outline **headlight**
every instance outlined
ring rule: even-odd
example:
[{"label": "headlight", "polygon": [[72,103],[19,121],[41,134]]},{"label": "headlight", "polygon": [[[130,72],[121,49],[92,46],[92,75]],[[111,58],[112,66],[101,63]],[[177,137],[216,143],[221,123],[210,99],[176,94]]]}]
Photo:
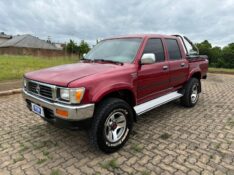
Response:
[{"label": "headlight", "polygon": [[24,78],[23,81],[23,85],[25,89],[27,85],[27,80]]},{"label": "headlight", "polygon": [[61,88],[60,91],[60,98],[64,100],[69,101],[70,99],[70,93],[69,89]]},{"label": "headlight", "polygon": [[64,100],[71,103],[80,103],[84,95],[85,89],[86,88],[60,88],[60,99],[63,100]]}]

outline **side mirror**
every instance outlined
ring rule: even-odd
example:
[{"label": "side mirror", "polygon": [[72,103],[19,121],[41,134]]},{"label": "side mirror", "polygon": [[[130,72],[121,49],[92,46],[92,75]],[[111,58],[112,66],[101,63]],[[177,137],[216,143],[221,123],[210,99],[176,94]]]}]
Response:
[{"label": "side mirror", "polygon": [[82,56],[82,58],[85,58],[86,54],[85,52]]},{"label": "side mirror", "polygon": [[147,64],[151,64],[155,63],[156,60],[155,55],[156,54],[150,53],[146,53],[144,54],[143,54],[140,62],[142,65]]}]

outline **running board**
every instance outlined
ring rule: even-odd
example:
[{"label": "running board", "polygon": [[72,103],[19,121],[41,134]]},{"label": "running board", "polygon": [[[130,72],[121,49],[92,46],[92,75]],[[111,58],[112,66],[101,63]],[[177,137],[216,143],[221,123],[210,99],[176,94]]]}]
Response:
[{"label": "running board", "polygon": [[140,115],[153,109],[157,107],[162,105],[179,98],[183,96],[183,95],[177,92],[173,92],[165,95],[152,100],[136,106],[135,105],[134,109],[137,115]]}]

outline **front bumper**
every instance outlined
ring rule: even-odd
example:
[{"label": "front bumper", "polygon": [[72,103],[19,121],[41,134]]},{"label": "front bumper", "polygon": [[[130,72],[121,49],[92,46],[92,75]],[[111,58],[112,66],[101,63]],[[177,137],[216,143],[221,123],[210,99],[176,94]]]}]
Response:
[{"label": "front bumper", "polygon": [[[94,111],[94,104],[92,104],[76,105],[76,106],[58,103],[57,102],[53,102],[40,98],[36,96],[32,95],[23,89],[23,96],[26,101],[28,104],[33,102],[34,103],[41,106],[46,111],[50,111],[50,117],[52,115],[55,117],[61,118],[61,119],[77,121],[92,118]],[[64,110],[68,112],[68,116],[65,118],[64,116],[60,116],[60,115],[56,113],[56,109]],[[51,114],[52,111],[54,113],[52,114]],[[46,114],[45,117],[47,117]]]}]

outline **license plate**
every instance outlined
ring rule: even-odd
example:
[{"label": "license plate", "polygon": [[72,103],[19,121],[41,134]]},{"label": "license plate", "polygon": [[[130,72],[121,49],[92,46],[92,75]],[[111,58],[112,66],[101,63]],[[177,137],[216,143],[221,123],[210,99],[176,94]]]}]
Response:
[{"label": "license plate", "polygon": [[32,111],[37,114],[43,117],[44,117],[44,111],[42,107],[38,105],[37,104],[31,103]]}]

